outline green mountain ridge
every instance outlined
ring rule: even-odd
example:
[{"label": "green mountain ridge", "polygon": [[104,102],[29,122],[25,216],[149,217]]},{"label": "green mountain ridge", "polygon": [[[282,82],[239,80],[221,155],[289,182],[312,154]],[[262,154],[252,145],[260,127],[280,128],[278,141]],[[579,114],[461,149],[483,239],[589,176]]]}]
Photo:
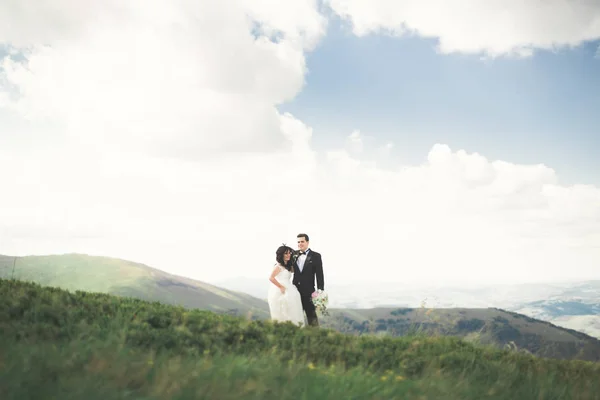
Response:
[{"label": "green mountain ridge", "polygon": [[153,301],[158,301],[169,304],[235,314],[251,314],[258,318],[268,318],[268,308],[265,302],[249,295],[221,288],[196,280],[167,273],[140,263],[114,258],[72,253],[70,254],[15,257],[0,255],[0,278],[11,278],[39,283],[43,285],[60,287],[65,289],[98,292]]},{"label": "green mountain ridge", "polygon": [[[375,308],[371,309],[330,309],[330,316],[321,318],[322,327],[354,335],[403,336],[417,331],[426,334],[454,336],[478,343],[493,345],[500,348],[514,348],[544,357],[600,361],[600,341],[586,334],[501,309],[485,308],[474,309],[464,308],[430,309],[422,308]],[[46,286],[52,286],[64,289],[103,293],[182,306],[189,309],[199,309],[259,319],[269,319],[267,302],[249,295],[224,289],[195,280],[170,274],[139,263],[114,258],[72,254],[17,257],[0,256],[0,278],[30,281]],[[16,264],[13,272],[13,263],[16,259]]]},{"label": "green mountain ridge", "polygon": [[401,336],[409,334],[415,330],[426,334],[454,336],[467,340],[503,348],[512,348],[526,351],[538,356],[565,359],[576,359],[592,361],[600,361],[600,340],[581,332],[558,326],[546,321],[537,320],[524,315],[497,308],[428,308],[375,308],[371,309],[334,310],[331,317],[324,321],[324,326],[333,328],[341,332],[353,334],[367,334],[387,336]]}]

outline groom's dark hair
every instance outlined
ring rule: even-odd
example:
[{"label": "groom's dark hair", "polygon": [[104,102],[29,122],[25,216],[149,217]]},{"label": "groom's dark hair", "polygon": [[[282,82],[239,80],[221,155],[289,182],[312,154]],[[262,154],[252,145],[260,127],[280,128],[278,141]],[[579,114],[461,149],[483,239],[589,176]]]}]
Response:
[{"label": "groom's dark hair", "polygon": [[308,235],[304,233],[301,233],[297,235],[297,238],[301,238],[301,237],[305,238],[306,241],[309,242],[309,237]]}]

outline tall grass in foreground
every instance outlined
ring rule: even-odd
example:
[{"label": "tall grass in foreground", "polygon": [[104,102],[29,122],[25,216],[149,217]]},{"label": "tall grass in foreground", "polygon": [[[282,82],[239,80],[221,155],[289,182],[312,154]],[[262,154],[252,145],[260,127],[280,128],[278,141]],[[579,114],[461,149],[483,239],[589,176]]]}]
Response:
[{"label": "tall grass in foreground", "polygon": [[288,324],[253,321],[135,300],[82,292],[73,293],[21,282],[0,280],[0,399],[7,399],[242,399],[588,399],[600,399],[600,364],[577,361],[559,361],[469,344],[456,338],[419,336],[395,338],[355,337],[321,329],[300,329]]}]

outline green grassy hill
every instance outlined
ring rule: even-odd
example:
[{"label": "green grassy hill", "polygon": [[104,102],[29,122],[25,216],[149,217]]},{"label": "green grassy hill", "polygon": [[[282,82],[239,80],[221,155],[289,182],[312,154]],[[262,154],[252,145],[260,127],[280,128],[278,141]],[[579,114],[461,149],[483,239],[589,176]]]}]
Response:
[{"label": "green grassy hill", "polygon": [[[194,308],[261,319],[269,319],[267,302],[252,296],[224,289],[198,281],[169,274],[142,264],[113,258],[89,256],[78,254],[18,257],[0,256],[0,278],[13,278],[66,289],[105,293],[182,306],[190,309]],[[496,346],[500,348],[511,347],[528,351],[535,355],[565,359],[600,361],[600,340],[578,332],[516,314],[494,309],[407,309],[375,308],[371,309],[331,309],[331,316],[321,319],[323,326],[345,333],[401,336],[416,330],[429,334],[457,336],[467,340]],[[265,278],[265,291],[268,284]]]},{"label": "green grassy hill", "polygon": [[12,278],[72,290],[81,290],[133,297],[151,301],[158,301],[168,304],[179,305],[189,308],[200,308],[218,312],[245,315],[250,312],[257,318],[268,318],[268,308],[266,303],[249,295],[224,289],[199,281],[170,274],[139,263],[113,258],[92,256],[80,254],[58,255],[15,257],[0,255],[0,278],[8,279]]},{"label": "green grassy hill", "polygon": [[406,336],[401,338],[347,335],[325,329],[297,328],[288,323],[276,324],[128,298],[79,291],[75,293],[25,282],[0,279],[0,398],[9,400],[34,399],[80,399],[101,400],[124,399],[242,399],[268,400],[273,399],[418,399],[469,400],[492,399],[598,399],[600,391],[600,363],[539,358],[519,352],[479,346],[451,337]]}]

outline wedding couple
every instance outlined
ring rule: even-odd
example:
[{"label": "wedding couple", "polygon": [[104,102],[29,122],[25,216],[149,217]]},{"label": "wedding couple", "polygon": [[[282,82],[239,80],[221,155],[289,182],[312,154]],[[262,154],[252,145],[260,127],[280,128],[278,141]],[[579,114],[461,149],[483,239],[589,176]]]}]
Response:
[{"label": "wedding couple", "polygon": [[324,290],[324,279],[321,255],[309,248],[309,236],[303,233],[297,235],[298,252],[285,245],[278,248],[276,252],[276,259],[277,263],[269,279],[272,284],[269,285],[268,300],[272,320],[280,322],[290,321],[297,325],[304,326],[304,313],[310,326],[319,326],[317,314],[311,296],[315,289],[315,277],[317,284],[317,289]]}]

